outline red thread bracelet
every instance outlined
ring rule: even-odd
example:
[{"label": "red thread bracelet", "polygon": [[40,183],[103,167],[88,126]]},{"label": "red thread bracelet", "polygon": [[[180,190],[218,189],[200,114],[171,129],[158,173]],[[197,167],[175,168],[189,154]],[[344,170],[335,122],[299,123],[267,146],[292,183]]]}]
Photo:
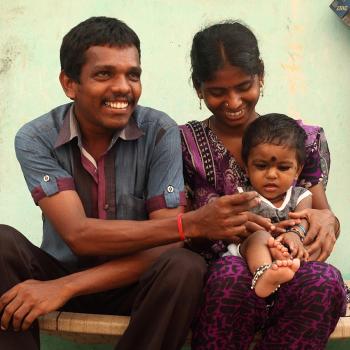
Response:
[{"label": "red thread bracelet", "polygon": [[177,216],[177,223],[178,231],[180,238],[181,241],[184,241],[185,239],[185,235],[183,230],[182,219],[183,213],[179,213]]}]

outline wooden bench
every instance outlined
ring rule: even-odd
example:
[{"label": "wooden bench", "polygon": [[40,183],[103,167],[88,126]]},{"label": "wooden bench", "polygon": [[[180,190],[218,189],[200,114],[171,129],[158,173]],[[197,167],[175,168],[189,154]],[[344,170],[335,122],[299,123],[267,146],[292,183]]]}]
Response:
[{"label": "wooden bench", "polygon": [[[115,344],[120,336],[123,334],[129,323],[129,316],[120,316],[62,312],[57,312],[52,312],[40,318],[39,321],[41,331],[46,334],[59,336],[79,343],[102,344]],[[348,304],[346,316],[340,319],[334,332],[331,334],[330,339],[341,339],[350,338],[350,304]],[[346,282],[350,286],[350,280]]]}]

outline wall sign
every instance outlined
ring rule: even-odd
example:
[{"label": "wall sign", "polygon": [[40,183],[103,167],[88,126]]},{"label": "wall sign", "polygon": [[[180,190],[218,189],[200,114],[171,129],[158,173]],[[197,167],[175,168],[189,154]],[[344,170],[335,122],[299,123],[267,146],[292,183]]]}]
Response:
[{"label": "wall sign", "polygon": [[349,26],[350,26],[350,0],[335,0],[331,3],[330,7],[337,15],[337,16],[341,18],[344,23]]}]

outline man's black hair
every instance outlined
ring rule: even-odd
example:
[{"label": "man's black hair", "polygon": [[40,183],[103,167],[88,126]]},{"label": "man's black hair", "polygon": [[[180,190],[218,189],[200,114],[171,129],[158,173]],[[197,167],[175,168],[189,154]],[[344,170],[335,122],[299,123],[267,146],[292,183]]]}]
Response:
[{"label": "man's black hair", "polygon": [[304,164],[306,155],[305,146],[305,142],[307,138],[306,132],[304,130],[295,120],[283,114],[271,113],[259,117],[250,124],[245,131],[242,141],[242,160],[247,165],[250,152],[253,148],[260,144],[272,144],[280,146],[285,146],[296,150],[297,161],[300,166]]},{"label": "man's black hair", "polygon": [[92,46],[117,46],[122,47],[131,46],[135,46],[141,58],[140,41],[136,33],[128,26],[123,22],[115,18],[104,17],[92,17],[80,23],[69,31],[63,38],[60,51],[60,56],[61,68],[67,76],[78,82],[80,77],[81,69],[85,62],[85,52]]}]

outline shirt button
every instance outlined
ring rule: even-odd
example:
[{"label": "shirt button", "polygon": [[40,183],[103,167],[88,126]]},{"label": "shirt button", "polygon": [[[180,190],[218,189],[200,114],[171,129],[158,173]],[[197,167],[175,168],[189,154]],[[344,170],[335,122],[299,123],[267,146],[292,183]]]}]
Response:
[{"label": "shirt button", "polygon": [[105,204],[104,206],[104,210],[108,210],[109,208],[109,204]]},{"label": "shirt button", "polygon": [[173,193],[174,191],[174,187],[170,185],[167,187],[168,194],[169,193]]},{"label": "shirt button", "polygon": [[44,181],[47,182],[51,179],[50,178],[49,175],[45,175],[43,178]]}]

